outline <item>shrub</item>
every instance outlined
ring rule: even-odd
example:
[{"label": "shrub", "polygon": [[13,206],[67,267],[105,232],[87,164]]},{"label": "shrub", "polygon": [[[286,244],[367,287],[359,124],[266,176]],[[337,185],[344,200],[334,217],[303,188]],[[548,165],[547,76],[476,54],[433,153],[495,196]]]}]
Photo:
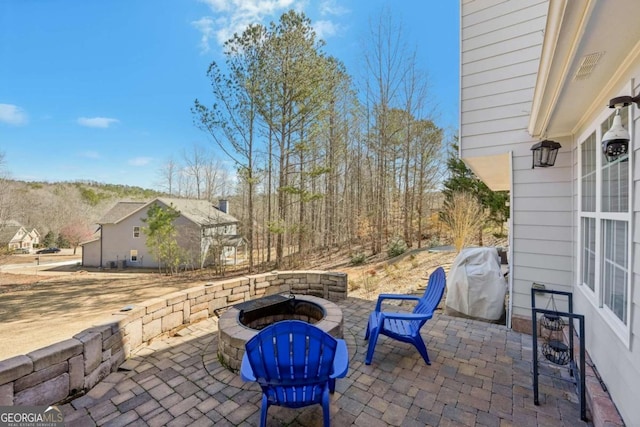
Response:
[{"label": "shrub", "polygon": [[443,244],[439,239],[438,237],[434,236],[429,239],[428,247],[431,248],[436,247],[444,245]]},{"label": "shrub", "polygon": [[352,265],[361,265],[365,263],[366,259],[366,255],[362,252],[358,252],[351,257],[351,261],[350,261]]},{"label": "shrub", "polygon": [[419,261],[415,255],[416,254],[412,254],[411,253],[410,258],[411,267],[414,268],[414,269],[419,267]]},{"label": "shrub", "polygon": [[488,218],[484,208],[475,196],[469,193],[463,192],[455,192],[452,196],[445,204],[441,219],[446,228],[450,231],[456,251],[459,252],[468,244],[472,237],[480,231]]},{"label": "shrub", "polygon": [[396,236],[388,243],[387,250],[387,255],[391,258],[398,256],[406,252],[408,248],[405,241],[400,237]]},{"label": "shrub", "polygon": [[377,290],[379,285],[380,279],[376,274],[377,274],[375,269],[370,269],[363,277],[363,285],[366,295],[367,299],[371,299],[377,294]]}]

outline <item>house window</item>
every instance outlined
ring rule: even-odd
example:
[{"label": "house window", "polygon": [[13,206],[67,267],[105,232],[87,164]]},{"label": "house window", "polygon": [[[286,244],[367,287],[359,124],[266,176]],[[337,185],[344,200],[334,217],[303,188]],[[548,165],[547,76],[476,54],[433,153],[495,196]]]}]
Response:
[{"label": "house window", "polygon": [[[617,333],[627,341],[629,333],[630,273],[630,183],[631,158],[625,155],[609,163],[601,150],[598,141],[611,126],[613,115],[612,113],[599,127],[580,144],[580,176],[579,247],[579,274],[581,287],[601,312],[603,316]],[[628,129],[629,107],[621,110],[623,125]]]},{"label": "house window", "polygon": [[628,223],[625,221],[603,220],[603,242],[602,265],[602,276],[604,305],[609,309],[626,325],[627,321],[628,271],[628,256],[627,252],[628,242]]},{"label": "house window", "polygon": [[138,260],[138,251],[136,250],[131,250],[130,253],[130,261],[133,262],[137,262]]},{"label": "house window", "polygon": [[582,283],[588,286],[591,291],[595,292],[595,269],[596,251],[595,220],[594,218],[583,218],[581,219],[582,223],[582,240],[583,244],[582,263]]},{"label": "house window", "polygon": [[140,236],[140,227],[138,226],[134,226],[133,229],[133,237],[135,238],[139,238]]}]

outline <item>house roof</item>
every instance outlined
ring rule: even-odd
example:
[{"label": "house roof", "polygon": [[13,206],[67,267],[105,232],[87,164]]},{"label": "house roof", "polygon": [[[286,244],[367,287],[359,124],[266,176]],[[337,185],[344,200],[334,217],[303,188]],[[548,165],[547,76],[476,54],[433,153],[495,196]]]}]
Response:
[{"label": "house roof", "polygon": [[167,206],[172,205],[184,216],[193,222],[202,226],[213,225],[234,224],[238,222],[236,218],[220,210],[208,201],[204,200],[169,198],[156,198]]},{"label": "house roof", "polygon": [[552,138],[578,134],[581,129],[607,106],[610,99],[623,91],[623,95],[633,95],[628,84],[632,66],[640,61],[640,26],[636,23],[640,12],[640,3],[636,0],[620,0],[615,2],[556,0],[549,2],[549,8],[542,52],[529,124],[529,133],[536,138],[548,137]]},{"label": "house roof", "polygon": [[16,235],[18,231],[23,227],[19,225],[4,225],[0,230],[0,243],[5,244],[11,242]]},{"label": "house roof", "polygon": [[[28,233],[27,229],[22,226],[22,224],[15,220],[5,220],[0,222],[0,244],[4,245],[9,243],[14,240],[18,231],[23,230],[25,234],[29,234]],[[16,239],[17,242],[20,239]]]},{"label": "house roof", "polygon": [[221,211],[209,202],[205,200],[170,198],[156,198],[148,202],[136,202],[128,201],[120,202],[107,212],[98,223],[101,224],[116,224],[135,213],[150,206],[155,202],[159,202],[167,206],[172,206],[181,213],[181,215],[193,222],[202,226],[213,225],[235,224],[239,221],[234,217]]},{"label": "house roof", "polygon": [[121,221],[147,204],[146,202],[123,201],[118,203],[104,214],[102,218],[98,222],[98,224],[113,224],[117,223]]}]

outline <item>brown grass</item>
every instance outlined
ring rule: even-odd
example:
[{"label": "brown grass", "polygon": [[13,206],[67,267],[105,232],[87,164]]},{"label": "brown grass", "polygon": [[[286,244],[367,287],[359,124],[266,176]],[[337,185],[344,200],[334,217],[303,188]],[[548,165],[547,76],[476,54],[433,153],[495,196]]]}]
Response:
[{"label": "brown grass", "polygon": [[[35,271],[35,267],[30,263],[24,269],[14,270],[10,273],[0,273],[0,338],[4,344],[0,348],[0,360],[27,352],[68,338],[89,327],[109,321],[118,310],[127,305],[138,303],[176,291],[190,288],[217,279],[209,270],[186,273],[176,276],[168,276],[153,272],[134,272],[128,269],[118,272],[108,271],[88,271],[75,265]],[[348,273],[350,287],[349,296],[373,300],[381,293],[411,293],[424,286],[430,273],[440,265],[448,270],[455,256],[453,253],[430,253],[426,251],[419,251],[390,260],[375,258],[360,266],[350,266],[348,254],[344,254],[304,261],[307,269],[321,269]]]}]

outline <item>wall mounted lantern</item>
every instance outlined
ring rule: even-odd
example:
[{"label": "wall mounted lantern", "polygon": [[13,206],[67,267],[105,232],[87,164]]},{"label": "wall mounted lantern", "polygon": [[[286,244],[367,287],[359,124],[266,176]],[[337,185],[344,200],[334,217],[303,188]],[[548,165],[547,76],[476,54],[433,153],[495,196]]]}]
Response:
[{"label": "wall mounted lantern", "polygon": [[628,153],[628,145],[630,141],[630,135],[627,129],[622,126],[622,122],[620,114],[620,110],[624,107],[629,105],[635,102],[640,108],[640,96],[633,97],[629,96],[623,96],[614,98],[609,101],[609,108],[615,108],[616,110],[611,128],[602,136],[602,147],[603,153],[607,161],[611,162]]},{"label": "wall mounted lantern", "polygon": [[561,148],[561,144],[557,142],[549,140],[545,140],[535,144],[531,147],[532,153],[532,169],[536,167],[546,167],[553,166],[555,162],[559,148]]}]

